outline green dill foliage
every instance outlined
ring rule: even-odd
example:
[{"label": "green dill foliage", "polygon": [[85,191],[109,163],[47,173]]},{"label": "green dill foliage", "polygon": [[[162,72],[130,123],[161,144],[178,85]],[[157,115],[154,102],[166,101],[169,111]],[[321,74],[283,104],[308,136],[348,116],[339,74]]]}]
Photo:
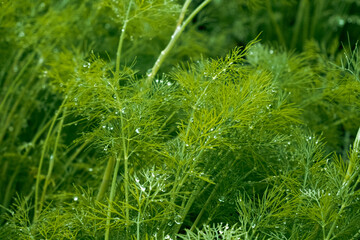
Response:
[{"label": "green dill foliage", "polygon": [[[259,0],[246,1],[198,0],[140,0],[48,1],[1,1],[0,6],[0,167],[0,239],[245,239],[320,239],[327,240],[360,238],[360,196],[360,109],[359,52],[355,37],[350,33],[348,45],[341,44],[338,29],[359,25],[351,7],[358,7],[358,1],[335,1],[331,4],[324,1],[281,1]],[[296,18],[292,24],[286,22],[295,12]],[[263,30],[264,41],[257,40]],[[232,47],[234,42],[243,44]]]}]

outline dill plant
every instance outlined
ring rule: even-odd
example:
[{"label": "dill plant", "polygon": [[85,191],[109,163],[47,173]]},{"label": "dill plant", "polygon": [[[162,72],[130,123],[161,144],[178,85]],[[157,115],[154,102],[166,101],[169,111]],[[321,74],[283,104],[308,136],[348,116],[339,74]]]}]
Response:
[{"label": "dill plant", "polygon": [[[261,12],[265,6],[279,44],[291,48],[301,45],[302,53],[288,51],[257,41],[258,30],[254,27],[252,39],[243,47],[235,47],[221,57],[210,58],[197,55],[202,49],[196,39],[209,38],[213,43],[228,42],[216,30],[198,31],[207,14],[211,15],[224,1],[205,1],[137,0],[103,1],[55,1],[33,2],[3,1],[0,16],[0,30],[6,38],[1,38],[3,58],[0,75],[1,93],[0,109],[1,177],[1,219],[0,238],[5,239],[284,239],[357,239],[359,235],[359,153],[360,149],[359,110],[359,55],[357,47],[329,57],[320,45],[329,43],[332,36],[316,41],[291,42],[278,23],[278,15],[274,11],[290,5],[292,1],[247,1],[249,7]],[[311,3],[300,0],[301,7],[293,31],[298,34],[307,21],[314,23],[304,38],[315,38],[323,17],[321,9],[329,7],[322,1],[316,2],[315,16],[307,18]],[[243,6],[244,2],[228,1],[225,6]],[[348,14],[349,3],[343,3],[341,10]]]}]

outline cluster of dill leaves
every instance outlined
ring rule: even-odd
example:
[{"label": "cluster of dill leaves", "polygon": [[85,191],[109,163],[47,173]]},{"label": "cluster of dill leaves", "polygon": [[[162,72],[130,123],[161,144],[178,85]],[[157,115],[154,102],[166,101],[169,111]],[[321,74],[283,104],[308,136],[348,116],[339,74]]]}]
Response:
[{"label": "cluster of dill leaves", "polygon": [[359,0],[280,0],[53,0],[33,1],[5,0],[0,3],[0,239],[242,239],[246,240],[261,239],[360,239],[360,229],[360,54],[356,41],[360,35]]}]

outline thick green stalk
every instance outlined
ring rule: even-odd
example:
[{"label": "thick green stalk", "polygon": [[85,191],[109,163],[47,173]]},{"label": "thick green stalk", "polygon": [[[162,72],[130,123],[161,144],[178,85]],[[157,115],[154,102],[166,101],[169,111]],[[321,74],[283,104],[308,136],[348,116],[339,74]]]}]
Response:
[{"label": "thick green stalk", "polygon": [[211,2],[211,0],[206,0],[196,8],[184,22],[182,22],[188,6],[190,4],[191,0],[186,0],[183,7],[175,30],[171,37],[171,39],[166,47],[160,54],[153,67],[152,68],[151,72],[147,75],[147,79],[145,81],[145,85],[146,89],[150,87],[152,82],[152,81],[160,68],[166,57],[167,57],[174,46],[176,42],[186,27],[200,10],[206,6],[207,4]]}]

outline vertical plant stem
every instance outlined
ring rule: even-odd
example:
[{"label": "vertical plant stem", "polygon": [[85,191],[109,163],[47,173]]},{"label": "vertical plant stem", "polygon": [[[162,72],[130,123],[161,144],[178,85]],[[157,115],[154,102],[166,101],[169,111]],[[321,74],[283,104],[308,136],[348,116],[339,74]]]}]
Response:
[{"label": "vertical plant stem", "polygon": [[309,1],[306,1],[306,4],[304,8],[304,14],[302,30],[302,42],[304,43],[309,40],[310,36],[309,35],[309,25],[311,24],[310,19],[310,7]]},{"label": "vertical plant stem", "polygon": [[292,39],[290,48],[292,49],[295,48],[295,47],[297,43],[301,28],[302,22],[304,16],[304,12],[307,4],[308,4],[307,0],[301,0],[299,4],[299,5],[296,17],[295,25],[294,30],[292,36],[293,36]]},{"label": "vertical plant stem", "polygon": [[126,15],[121,32],[118,45],[116,57],[116,69],[115,76],[118,77],[120,69],[121,55],[124,38],[125,38],[125,34],[127,26],[129,19],[129,15],[133,0],[131,0],[129,3],[128,9],[127,10]]},{"label": "vertical plant stem", "polygon": [[110,196],[108,204],[107,217],[106,221],[105,240],[109,240],[110,232],[111,213],[112,203],[115,196],[116,188],[117,174],[119,169],[120,163],[120,158],[118,157],[116,157],[116,161],[115,168],[113,174],[112,183],[110,192]]},{"label": "vertical plant stem", "polygon": [[45,154],[50,137],[56,121],[67,99],[65,98],[62,103],[58,111],[56,112],[51,124],[43,146],[39,164],[37,173],[35,189],[35,195],[34,218],[34,222],[36,221],[42,209],[42,204],[43,204],[39,199],[40,183],[40,179],[42,167],[44,160]]},{"label": "vertical plant stem", "polygon": [[148,88],[151,86],[152,81],[160,68],[166,57],[167,57],[185,28],[200,10],[204,8],[207,4],[211,2],[211,0],[206,0],[196,8],[184,22],[182,22],[189,4],[190,4],[191,0],[187,0],[184,4],[178,20],[178,22],[175,30],[171,37],[171,39],[168,44],[165,48],[160,54],[153,67],[152,68],[151,72],[147,75],[147,77],[145,81],[145,87]]},{"label": "vertical plant stem", "polygon": [[319,1],[314,1],[315,6],[315,10],[313,15],[311,27],[309,35],[310,35],[310,38],[313,38],[319,23],[320,17],[324,10],[324,6],[325,2],[322,0],[317,0]]},{"label": "vertical plant stem", "polygon": [[[110,231],[111,212],[112,204],[116,191],[116,186],[117,176],[120,164],[120,159],[117,155],[116,160],[115,169],[114,169],[112,181],[108,206],[106,225],[105,238],[107,240],[109,239]],[[130,10],[133,2],[132,0],[129,3],[120,36],[117,50],[116,59],[116,66],[115,77],[118,77],[120,70],[121,55],[123,43],[127,26],[129,19]],[[123,120],[123,116],[121,116],[121,126],[123,146],[125,171],[124,175],[125,181],[125,199],[126,205],[128,202],[128,160],[126,144],[124,136]],[[107,179],[110,179],[111,174],[111,170],[110,168],[113,163],[109,162],[103,178],[104,186],[102,183],[101,189],[100,187],[101,192],[99,192],[98,199],[100,199],[103,191],[105,191]],[[126,209],[126,233],[128,232],[129,214],[128,206]],[[112,159],[108,161],[113,161]]]},{"label": "vertical plant stem", "polygon": [[128,206],[129,202],[129,179],[128,160],[128,155],[126,142],[125,137],[124,129],[123,118],[121,118],[122,136],[123,149],[124,165],[124,180],[125,198],[126,207],[125,211],[126,227],[126,235],[128,231],[129,221],[129,210]]},{"label": "vertical plant stem", "polygon": [[[56,154],[60,137],[62,128],[66,113],[66,108],[64,108],[64,110],[62,114],[62,117],[59,124],[58,129],[58,133],[56,138],[53,152],[51,156],[50,155],[48,171],[45,181],[40,202],[42,204],[45,200],[46,191],[50,181],[54,165],[56,157]],[[42,206],[43,205],[40,205],[40,210]]]},{"label": "vertical plant stem", "polygon": [[[129,200],[129,185],[128,162],[128,150],[125,137],[124,126],[124,117],[122,113],[120,120],[121,126],[121,135],[123,148],[124,166],[124,178],[125,200],[126,206],[125,213],[126,235],[126,237],[128,232],[129,218],[129,210],[128,206]],[[118,172],[120,164],[120,159],[117,155],[116,157],[116,161],[115,168],[113,174],[112,182],[111,186],[110,195],[108,206],[106,225],[105,239],[107,240],[109,239],[110,229],[111,213],[112,203],[115,196],[116,190],[116,185]],[[119,106],[120,110],[121,108],[121,104],[119,101],[120,97],[116,95],[117,102]],[[117,95],[116,91],[115,94]]]}]

